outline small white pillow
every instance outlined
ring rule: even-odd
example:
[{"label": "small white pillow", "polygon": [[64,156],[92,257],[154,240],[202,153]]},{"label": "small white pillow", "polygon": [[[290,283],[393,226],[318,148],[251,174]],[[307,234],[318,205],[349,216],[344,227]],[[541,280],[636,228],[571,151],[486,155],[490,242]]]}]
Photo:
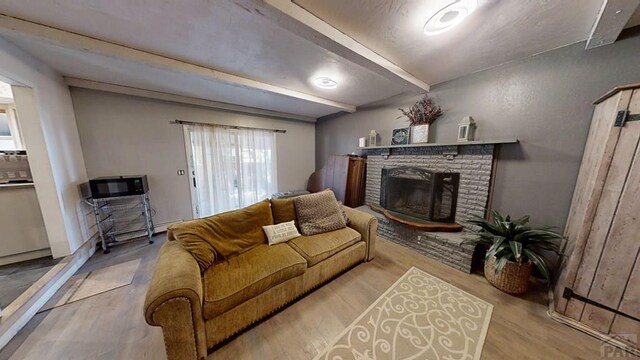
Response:
[{"label": "small white pillow", "polygon": [[274,245],[280,243],[285,242],[294,238],[301,236],[296,227],[295,226],[294,220],[291,221],[282,223],[274,225],[264,226],[263,225],[263,229],[268,239],[269,245]]}]

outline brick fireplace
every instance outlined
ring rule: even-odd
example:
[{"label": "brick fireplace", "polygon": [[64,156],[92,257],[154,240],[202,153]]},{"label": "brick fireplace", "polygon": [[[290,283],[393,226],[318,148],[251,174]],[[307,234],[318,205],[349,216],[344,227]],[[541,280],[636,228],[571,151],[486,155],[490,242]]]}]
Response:
[{"label": "brick fireplace", "polygon": [[[388,169],[401,168],[423,169],[427,172],[448,173],[460,174],[457,192],[457,202],[455,212],[455,222],[465,226],[468,219],[473,216],[485,216],[490,193],[495,147],[493,143],[473,145],[457,145],[375,148],[363,149],[363,156],[367,156],[365,204],[380,204],[383,185],[383,172],[388,173]],[[462,271],[470,272],[473,247],[461,245],[464,233],[426,232],[395,222],[376,212],[373,212],[379,220],[378,234],[382,237],[408,247]]]}]

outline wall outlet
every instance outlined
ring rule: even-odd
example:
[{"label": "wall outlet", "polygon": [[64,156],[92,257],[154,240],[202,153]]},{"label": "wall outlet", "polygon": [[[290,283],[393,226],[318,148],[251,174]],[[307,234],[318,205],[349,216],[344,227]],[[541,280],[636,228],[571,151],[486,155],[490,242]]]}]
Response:
[{"label": "wall outlet", "polygon": [[185,170],[178,170],[177,173],[179,175],[185,175]]}]

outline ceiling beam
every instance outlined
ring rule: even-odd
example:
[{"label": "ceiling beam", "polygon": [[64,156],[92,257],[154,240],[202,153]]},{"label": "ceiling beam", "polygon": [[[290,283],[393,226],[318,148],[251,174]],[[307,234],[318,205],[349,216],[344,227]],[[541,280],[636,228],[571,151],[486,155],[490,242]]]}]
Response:
[{"label": "ceiling beam", "polygon": [[126,60],[158,68],[199,77],[206,80],[226,83],[235,86],[239,86],[264,91],[331,107],[348,112],[355,112],[357,106],[323,98],[240,76],[203,66],[114,43],[18,18],[0,13],[0,33],[20,33],[39,39],[53,45]]},{"label": "ceiling beam", "polygon": [[280,112],[249,107],[213,101],[205,99],[179,95],[134,87],[120,85],[71,77],[63,77],[68,86],[87,89],[103,91],[146,98],[154,99],[164,101],[194,105],[221,110],[266,117],[309,122],[316,122],[316,118],[304,116]]},{"label": "ceiling beam", "polygon": [[602,6],[594,24],[587,42],[586,50],[610,44],[615,42],[636,9],[640,4],[640,0],[604,0]]},{"label": "ceiling beam", "polygon": [[339,56],[378,74],[398,84],[409,87],[422,92],[429,90],[429,85],[373,51],[290,0],[236,0],[237,4],[254,13],[267,17],[285,29]]}]

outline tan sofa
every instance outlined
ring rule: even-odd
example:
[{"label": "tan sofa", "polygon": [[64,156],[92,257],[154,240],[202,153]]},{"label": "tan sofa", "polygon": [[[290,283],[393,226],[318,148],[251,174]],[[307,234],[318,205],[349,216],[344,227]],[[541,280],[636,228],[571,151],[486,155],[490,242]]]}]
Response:
[{"label": "tan sofa", "polygon": [[[347,228],[312,236],[302,236],[285,243],[269,246],[264,236],[252,229],[261,228],[260,222],[279,223],[295,217],[292,199],[267,201],[268,215],[262,202],[259,216],[244,209],[180,224],[169,229],[168,240],[162,247],[144,304],[145,317],[148,324],[162,327],[168,359],[204,359],[212,347],[360,262],[374,258],[377,221],[375,217],[350,208],[343,207],[350,220]],[[214,245],[206,249],[213,251],[212,260],[202,248],[195,249],[192,241],[194,237],[188,230],[199,228],[203,231],[213,231],[226,234],[232,229],[252,233],[254,240],[248,241],[240,238]],[[234,237],[231,231],[227,237]]]}]

